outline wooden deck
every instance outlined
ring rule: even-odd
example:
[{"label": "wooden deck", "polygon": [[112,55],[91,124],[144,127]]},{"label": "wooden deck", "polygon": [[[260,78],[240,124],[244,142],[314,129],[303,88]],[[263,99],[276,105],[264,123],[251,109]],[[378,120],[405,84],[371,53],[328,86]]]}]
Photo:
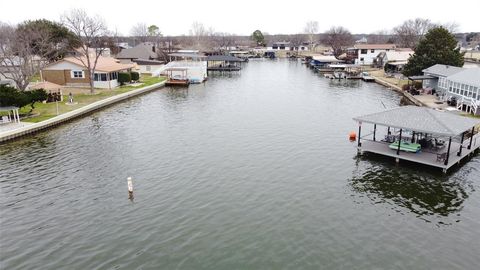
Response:
[{"label": "wooden deck", "polygon": [[357,148],[362,152],[368,152],[391,157],[399,160],[404,160],[443,169],[445,171],[475,151],[480,148],[480,134],[476,134],[473,138],[472,146],[471,149],[467,149],[470,139],[465,140],[463,144],[462,154],[459,157],[457,154],[461,144],[453,141],[450,150],[449,160],[446,166],[443,161],[437,161],[437,154],[443,153],[447,151],[446,147],[436,152],[421,151],[418,153],[409,153],[402,151],[397,156],[397,151],[389,148],[389,143],[379,141],[361,140],[362,146]]}]

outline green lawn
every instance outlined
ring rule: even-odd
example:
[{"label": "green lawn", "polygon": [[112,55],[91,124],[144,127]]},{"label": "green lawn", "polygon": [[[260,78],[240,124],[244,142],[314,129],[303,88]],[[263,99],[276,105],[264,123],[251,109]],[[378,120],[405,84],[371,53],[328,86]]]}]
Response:
[{"label": "green lawn", "polygon": [[[134,86],[126,85],[110,90],[105,90],[97,89],[95,94],[80,94],[74,95],[74,102],[78,103],[74,105],[66,105],[65,103],[68,99],[68,95],[64,95],[64,102],[58,102],[58,108],[59,114],[65,113],[71,111],[100,100],[136,89],[152,85],[163,81],[167,78],[161,77],[144,76],[139,79],[143,84],[139,86]],[[36,123],[57,116],[56,103],[36,103],[35,108],[32,113],[33,117],[22,119],[22,121]],[[26,106],[20,109],[20,114],[27,114],[30,110],[30,106]]]}]

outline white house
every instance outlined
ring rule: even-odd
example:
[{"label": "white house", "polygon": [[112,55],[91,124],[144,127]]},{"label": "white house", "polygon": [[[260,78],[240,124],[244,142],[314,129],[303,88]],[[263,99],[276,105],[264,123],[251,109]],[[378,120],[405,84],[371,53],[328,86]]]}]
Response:
[{"label": "white house", "polygon": [[292,50],[292,44],[289,42],[284,41],[280,42],[274,42],[270,44],[267,46],[267,50],[274,51],[278,51],[283,50],[287,51]]},{"label": "white house", "polygon": [[355,44],[354,47],[349,49],[347,54],[350,59],[354,60],[354,64],[365,65],[369,65],[373,64],[375,59],[379,53],[392,51],[396,48],[395,44]]}]

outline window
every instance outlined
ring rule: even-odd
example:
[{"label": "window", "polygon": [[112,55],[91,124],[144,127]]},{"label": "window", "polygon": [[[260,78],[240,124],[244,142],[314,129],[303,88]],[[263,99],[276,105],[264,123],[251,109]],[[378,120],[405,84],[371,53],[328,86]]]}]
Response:
[{"label": "window", "polygon": [[111,80],[115,80],[118,79],[118,73],[116,72],[112,72],[114,73],[110,73],[110,78]]},{"label": "window", "polygon": [[360,61],[364,61],[364,60],[363,56],[361,59],[360,57]]},{"label": "window", "polygon": [[94,76],[94,81],[107,81],[107,73],[95,73]]},{"label": "window", "polygon": [[367,54],[368,50],[366,49],[361,49],[361,54]]},{"label": "window", "polygon": [[375,51],[375,49],[371,49],[371,53],[374,53]]},{"label": "window", "polygon": [[84,78],[85,76],[84,77],[84,72],[80,70],[75,70],[71,71],[71,78]]}]

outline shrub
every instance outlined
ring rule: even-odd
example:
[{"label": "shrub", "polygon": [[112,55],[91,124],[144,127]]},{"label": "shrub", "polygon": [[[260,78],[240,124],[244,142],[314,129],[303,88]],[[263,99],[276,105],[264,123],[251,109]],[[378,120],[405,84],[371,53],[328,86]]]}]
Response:
[{"label": "shrub", "polygon": [[131,77],[131,80],[134,81],[139,81],[140,76],[138,72],[132,72],[130,73]]},{"label": "shrub", "polygon": [[37,102],[41,102],[45,100],[47,100],[48,96],[47,92],[43,89],[38,89],[30,91],[25,92],[25,93],[29,99],[31,108],[30,112],[35,108],[34,105]]},{"label": "shrub", "polygon": [[14,88],[10,86],[4,85],[0,85],[0,106],[15,106],[20,108],[30,104],[30,97],[25,94],[25,92],[21,92]]},{"label": "shrub", "polygon": [[124,85],[125,83],[129,83],[131,81],[131,77],[130,73],[127,73],[122,72],[118,73],[118,83],[119,81],[120,85]]}]

